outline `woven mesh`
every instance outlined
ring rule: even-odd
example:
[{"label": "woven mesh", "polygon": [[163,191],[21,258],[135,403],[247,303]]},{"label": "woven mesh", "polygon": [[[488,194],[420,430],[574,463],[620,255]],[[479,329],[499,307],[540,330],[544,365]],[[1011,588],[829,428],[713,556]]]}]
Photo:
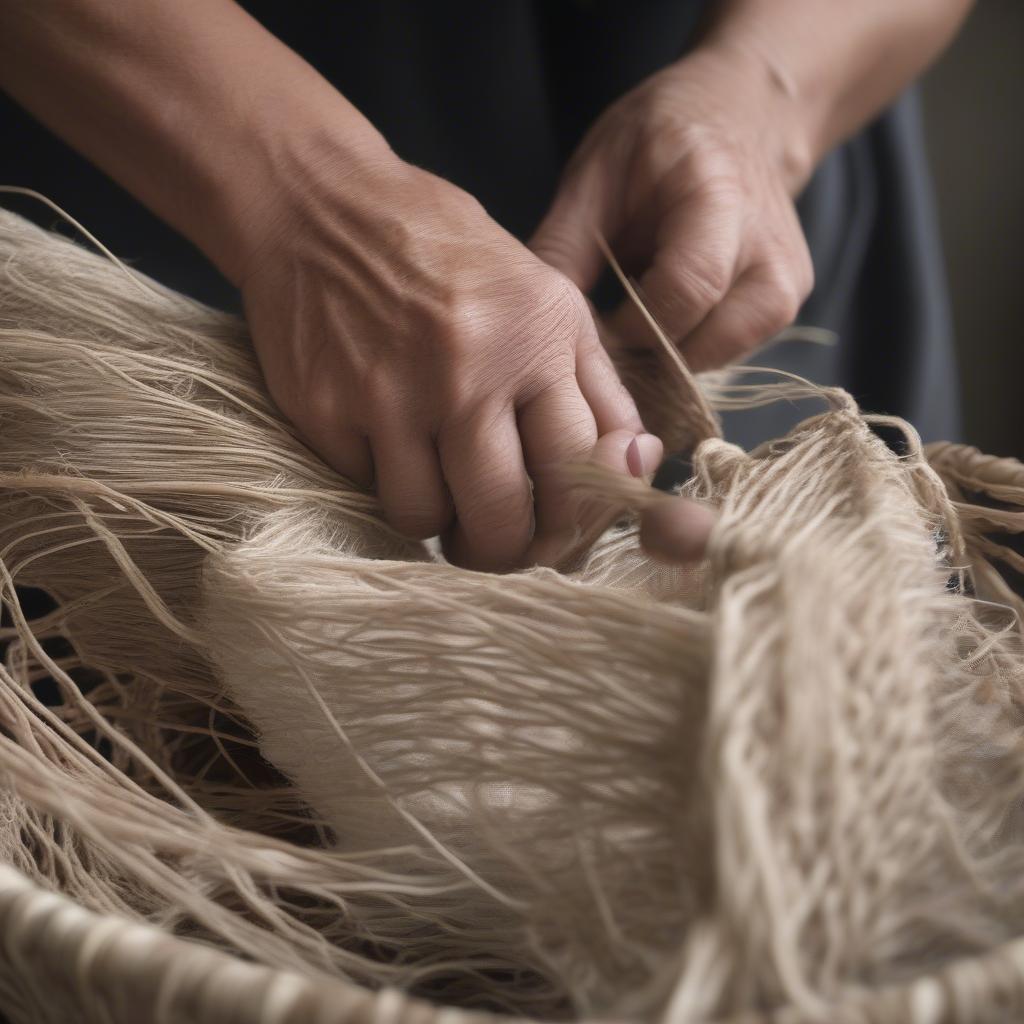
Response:
[{"label": "woven mesh", "polygon": [[[643,356],[627,369],[646,416],[682,445],[699,438],[689,490],[720,513],[706,562],[690,569],[658,567],[643,556],[628,515],[567,567],[496,577],[457,569],[387,529],[373,500],[332,473],[302,445],[268,400],[240,325],[5,214],[0,215],[0,579],[11,621],[0,687],[0,936],[0,995],[13,1020],[283,1021],[432,1018],[493,1010],[543,1019],[610,1016],[681,1023],[719,1021],[1004,1021],[1022,1016],[1024,963],[1017,939],[1024,909],[1021,603],[996,569],[1023,565],[997,535],[1024,527],[1024,466],[949,444],[924,451],[907,424],[901,453],[888,449],[845,393],[792,383],[773,393],[818,396],[825,411],[752,454],[697,431],[696,403],[760,400],[772,389],[669,377]],[[57,609],[28,619],[14,586],[45,589]]]}]

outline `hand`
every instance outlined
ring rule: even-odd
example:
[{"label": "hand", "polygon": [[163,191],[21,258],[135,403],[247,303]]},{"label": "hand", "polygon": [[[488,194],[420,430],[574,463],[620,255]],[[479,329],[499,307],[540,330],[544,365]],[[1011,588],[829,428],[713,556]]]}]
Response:
[{"label": "hand", "polygon": [[685,564],[700,560],[704,555],[717,515],[710,507],[683,497],[666,497],[640,513],[640,542],[646,553],[656,560],[680,564]]},{"label": "hand", "polygon": [[546,468],[589,457],[599,436],[617,431],[644,434],[638,414],[599,341],[589,308],[578,288],[492,222],[477,202],[453,185],[386,154],[339,164],[329,151],[315,159],[301,161],[273,211],[258,219],[269,226],[238,263],[246,315],[271,395],[312,446],[334,469],[363,486],[375,483],[386,517],[399,532],[418,539],[441,534],[448,558],[467,567],[498,571],[541,559],[550,563],[576,538],[575,505],[563,479]]},{"label": "hand", "polygon": [[[639,538],[644,551],[656,560],[679,564],[693,563],[704,557],[711,534],[718,517],[717,512],[707,504],[687,498],[662,494],[656,500],[641,508]],[[651,482],[651,466],[639,438],[628,442],[625,453],[627,468],[632,476]],[[610,457],[615,449],[608,446],[614,435],[610,435],[600,441],[595,452],[604,454],[604,458],[595,457],[593,461],[615,468],[616,464]]]},{"label": "hand", "polygon": [[[695,370],[709,369],[739,358],[792,321],[813,283],[811,260],[791,198],[807,173],[789,102],[747,67],[739,53],[705,48],[652,77],[607,110],[591,129],[567,168],[554,203],[532,241],[532,249],[588,292],[604,265],[594,234],[603,234],[629,274],[638,275],[641,297]],[[631,304],[625,304],[610,317],[610,329],[628,346],[650,345],[650,328]]]}]

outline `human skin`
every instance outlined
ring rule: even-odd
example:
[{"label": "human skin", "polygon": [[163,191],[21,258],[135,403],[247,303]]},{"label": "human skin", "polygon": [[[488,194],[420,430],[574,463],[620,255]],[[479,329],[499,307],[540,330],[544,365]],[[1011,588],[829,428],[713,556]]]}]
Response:
[{"label": "human skin", "polygon": [[[725,0],[696,51],[642,84],[602,115],[569,166],[551,210],[528,248],[497,226],[467,192],[398,158],[378,131],[324,79],[230,0],[0,0],[0,86],[198,246],[241,291],[252,338],[270,393],[310,446],[340,473],[377,491],[391,525],[414,538],[440,534],[449,559],[475,569],[502,570],[537,562],[554,565],[578,537],[580,509],[557,465],[594,458],[624,472],[631,437],[649,474],[662,456],[605,353],[584,295],[601,268],[594,230],[610,239],[661,322],[699,368],[733,359],[789,322],[811,285],[810,264],[792,201],[822,154],[871,116],[942,49],[970,5],[962,0]],[[621,344],[646,344],[646,328],[634,310],[622,308],[610,323]]]},{"label": "human skin", "polygon": [[[836,143],[854,133],[892,99],[941,52],[973,5],[967,0],[719,0],[700,44],[687,56],[654,75],[610,107],[592,127],[568,165],[552,207],[531,242],[532,249],[587,291],[593,286],[604,263],[596,232],[606,239],[627,272],[636,277],[642,300],[696,371],[709,369],[740,358],[791,322],[813,285],[813,268],[793,203],[819,162]],[[652,335],[637,307],[626,303],[610,316],[609,331],[627,345],[647,345]]]}]

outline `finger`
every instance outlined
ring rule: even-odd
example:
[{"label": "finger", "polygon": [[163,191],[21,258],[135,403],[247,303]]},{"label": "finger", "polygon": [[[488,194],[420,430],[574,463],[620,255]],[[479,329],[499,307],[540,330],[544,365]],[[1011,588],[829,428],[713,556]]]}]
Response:
[{"label": "finger", "polygon": [[[659,439],[649,434],[635,434],[629,430],[615,430],[598,438],[589,458],[588,463],[622,474],[650,479],[660,464],[663,456],[663,446]],[[577,491],[573,496],[576,502],[575,519],[580,538],[577,542],[579,548],[589,547],[622,513],[622,508],[605,500],[577,497]]]},{"label": "finger", "polygon": [[519,428],[528,471],[533,482],[535,527],[534,548],[546,551],[553,546],[571,548],[577,539],[576,508],[571,493],[571,484],[561,469],[568,463],[587,461],[597,440],[597,430],[593,413],[574,379],[569,380],[548,388],[519,411]]},{"label": "finger", "polygon": [[[653,263],[641,276],[638,289],[641,300],[671,340],[678,343],[694,329],[728,292],[736,275],[741,246],[741,222],[733,207],[702,190],[685,197],[658,229]],[[609,327],[627,346],[649,347],[656,342],[650,325],[632,300],[627,299],[609,317]]]},{"label": "finger", "polygon": [[627,447],[625,454],[626,464],[629,474],[635,477],[649,480],[653,478],[661,464],[664,454],[664,446],[660,439],[653,435],[644,433],[636,436]]},{"label": "finger", "polygon": [[803,282],[795,275],[791,278],[783,271],[773,271],[763,267],[744,274],[724,298],[680,345],[680,350],[693,370],[700,371],[719,367],[743,357],[794,320],[805,295]]},{"label": "finger", "polygon": [[336,431],[318,427],[301,431],[310,448],[334,470],[360,488],[368,490],[374,483],[374,464],[369,444],[366,438],[348,430]]},{"label": "finger", "polygon": [[424,539],[441,534],[451,523],[454,510],[434,443],[427,434],[409,434],[404,436],[396,432],[393,436],[376,436],[371,443],[376,473],[377,492],[387,520],[399,533],[414,539]]},{"label": "finger", "polygon": [[665,498],[641,513],[640,541],[643,548],[653,558],[668,562],[681,563],[696,561],[704,556],[710,535],[717,518],[713,510],[706,505],[683,498]]},{"label": "finger", "polygon": [[588,325],[584,328],[585,333],[577,348],[576,365],[576,377],[579,388],[593,414],[598,435],[602,436],[618,430],[626,430],[634,434],[642,433],[644,428],[633,398],[622,382],[607,352],[600,341],[595,327]]},{"label": "finger", "polygon": [[540,259],[564,273],[585,294],[594,287],[604,266],[604,258],[597,241],[597,233],[608,236],[610,225],[609,199],[604,176],[595,164],[588,164],[564,177],[549,211],[529,242],[529,246]]},{"label": "finger", "polygon": [[374,466],[369,444],[363,432],[352,429],[343,397],[335,381],[328,375],[322,375],[315,386],[307,391],[297,409],[282,404],[282,408],[296,426],[307,445],[330,467],[360,488],[368,490],[374,483]]},{"label": "finger", "polygon": [[[528,563],[552,566],[565,566],[575,553],[588,548],[622,513],[622,508],[578,489],[571,489],[566,499],[571,510],[573,528],[571,532],[537,537],[527,556]],[[663,446],[659,439],[649,434],[636,435],[631,430],[619,429],[599,437],[586,462],[622,474],[650,478],[660,464],[663,454]],[[565,473],[570,485],[575,478],[571,474]]]},{"label": "finger", "polygon": [[533,498],[513,409],[509,407],[496,412],[480,410],[472,417],[448,429],[439,439],[440,463],[455,506],[455,521],[442,540],[446,557],[455,564],[483,571],[506,571],[521,564],[533,532]]}]

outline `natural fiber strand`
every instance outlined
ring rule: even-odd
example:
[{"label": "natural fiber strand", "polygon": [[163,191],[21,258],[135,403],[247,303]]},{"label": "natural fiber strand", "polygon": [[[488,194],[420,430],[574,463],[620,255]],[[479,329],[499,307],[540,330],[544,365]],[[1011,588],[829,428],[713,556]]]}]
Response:
[{"label": "natural fiber strand", "polygon": [[[994,535],[1022,530],[1024,467],[952,445],[923,448],[908,425],[901,455],[889,450],[846,394],[794,379],[669,377],[657,353],[620,356],[646,418],[694,453],[689,495],[716,506],[719,518],[704,565],[674,569],[647,561],[628,515],[563,573],[542,568],[500,577],[463,571],[387,529],[374,502],[309,453],[268,399],[240,322],[149,283],[138,289],[115,264],[0,213],[0,588],[10,619],[0,685],[0,936],[0,999],[14,1020],[63,1020],[70,1005],[86,1020],[259,1021],[452,1018],[457,1006],[545,1018],[589,1016],[688,1021],[1012,1021],[1024,1005],[1024,877],[1021,602],[996,570],[1021,558]],[[749,455],[720,439],[703,401],[722,409],[785,397],[819,397],[825,411]],[[660,501],[640,483],[581,472],[579,482],[620,508]],[[28,621],[14,587],[46,589],[57,610]],[[47,679],[60,691],[47,705],[38,696]]]}]

